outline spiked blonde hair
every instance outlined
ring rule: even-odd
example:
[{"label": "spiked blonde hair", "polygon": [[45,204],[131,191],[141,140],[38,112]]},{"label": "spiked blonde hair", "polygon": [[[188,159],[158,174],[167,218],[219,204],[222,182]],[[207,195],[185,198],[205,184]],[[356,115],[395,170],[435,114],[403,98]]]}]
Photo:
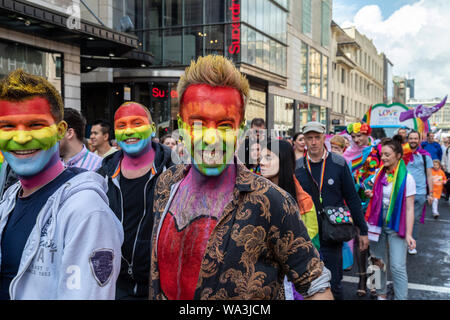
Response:
[{"label": "spiked blonde hair", "polygon": [[13,101],[15,102],[37,96],[45,98],[49,102],[53,118],[58,122],[62,120],[64,116],[64,107],[61,95],[53,85],[43,77],[33,75],[25,72],[20,68],[9,73],[0,83],[0,100]]},{"label": "spiked blonde hair", "polygon": [[184,93],[190,85],[201,84],[206,84],[215,87],[229,87],[237,89],[240,93],[244,103],[243,108],[244,111],[248,99],[250,88],[249,83],[245,76],[235,67],[232,61],[222,56],[216,55],[210,55],[203,57],[199,57],[196,61],[192,61],[189,67],[185,68],[185,74],[180,79],[178,83],[177,90],[180,103]]}]

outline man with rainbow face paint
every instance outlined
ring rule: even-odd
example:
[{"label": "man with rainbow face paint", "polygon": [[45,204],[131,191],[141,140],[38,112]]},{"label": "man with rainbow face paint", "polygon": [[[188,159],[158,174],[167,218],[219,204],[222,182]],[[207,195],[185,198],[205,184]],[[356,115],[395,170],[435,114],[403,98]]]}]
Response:
[{"label": "man with rainbow face paint", "polygon": [[221,56],[206,56],[192,62],[178,83],[180,111],[179,123],[180,133],[193,162],[191,165],[179,165],[171,167],[159,177],[156,188],[155,201],[155,219],[152,244],[150,299],[279,299],[285,274],[294,283],[297,291],[309,298],[332,298],[329,288],[330,274],[321,261],[308,236],[306,229],[300,220],[298,206],[288,194],[264,178],[251,173],[243,164],[238,164],[234,155],[239,137],[244,125],[245,104],[249,93],[249,83],[235,67],[231,61]]},{"label": "man with rainbow face paint", "polygon": [[156,129],[150,114],[146,107],[136,102],[126,102],[117,109],[114,119],[115,136],[121,149],[104,159],[102,168],[97,172],[106,178],[108,185],[108,195],[110,207],[122,223],[124,231],[124,242],[122,248],[122,258],[121,269],[117,285],[116,299],[136,300],[143,299],[148,299],[149,287],[148,289],[150,265],[150,243],[153,224],[153,198],[156,181],[160,174],[172,165],[171,154],[171,149],[158,143],[150,141]]},{"label": "man with rainbow face paint", "polygon": [[100,175],[77,168],[65,169],[60,159],[58,142],[65,134],[68,125],[63,120],[63,105],[61,97],[54,87],[45,79],[16,70],[0,82],[0,149],[11,168],[17,174],[19,181],[7,190],[0,205],[1,266],[0,271],[0,299],[113,299],[115,294],[115,284],[119,273],[121,245],[123,240],[123,233],[120,223],[108,206],[105,191],[106,185]]}]

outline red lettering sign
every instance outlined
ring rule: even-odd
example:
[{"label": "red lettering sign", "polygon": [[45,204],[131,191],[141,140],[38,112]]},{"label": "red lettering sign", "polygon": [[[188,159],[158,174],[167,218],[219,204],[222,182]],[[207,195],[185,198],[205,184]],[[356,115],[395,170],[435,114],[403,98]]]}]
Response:
[{"label": "red lettering sign", "polygon": [[[152,91],[152,96],[155,98],[164,98],[169,96],[169,91],[167,90],[162,90],[158,88],[153,88]],[[176,90],[171,90],[170,93],[170,97],[173,98],[178,98],[178,94]]]},{"label": "red lettering sign", "polygon": [[232,32],[231,36],[232,40],[232,44],[229,46],[228,50],[230,54],[236,54],[240,52],[241,46],[240,24],[240,12],[241,6],[240,8],[239,0],[233,0],[232,6],[228,9],[231,11],[232,15],[232,21],[234,22],[232,25]]}]

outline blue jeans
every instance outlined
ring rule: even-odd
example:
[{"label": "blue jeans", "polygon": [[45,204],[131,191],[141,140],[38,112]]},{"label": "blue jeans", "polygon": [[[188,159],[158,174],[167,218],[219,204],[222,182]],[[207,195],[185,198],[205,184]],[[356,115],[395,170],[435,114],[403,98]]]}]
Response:
[{"label": "blue jeans", "polygon": [[[406,264],[407,254],[407,244],[404,238],[400,238],[396,232],[384,226],[380,235],[378,242],[370,241],[370,250],[371,256],[377,259],[381,259],[383,264],[386,265],[388,260],[388,253],[389,255],[389,266],[393,277],[394,295],[395,300],[406,300],[408,295],[408,281]],[[387,295],[387,268],[386,271],[380,270],[380,286],[377,290],[377,294]]]},{"label": "blue jeans", "polygon": [[427,199],[425,194],[417,194],[415,195],[414,204],[414,224],[412,236],[416,241],[418,238],[418,229],[424,206],[425,206]]},{"label": "blue jeans", "polygon": [[343,260],[342,251],[343,243],[335,244],[330,244],[320,243],[320,251],[321,257],[324,263],[325,267],[329,269],[331,273],[331,279],[330,283],[332,292],[335,300],[343,300],[342,277],[343,279]]}]

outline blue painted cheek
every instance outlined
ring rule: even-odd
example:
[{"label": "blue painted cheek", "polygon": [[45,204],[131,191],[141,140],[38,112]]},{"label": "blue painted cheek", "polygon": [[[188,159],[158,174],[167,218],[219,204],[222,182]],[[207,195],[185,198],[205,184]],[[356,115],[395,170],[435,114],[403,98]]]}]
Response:
[{"label": "blue painted cheek", "polygon": [[148,138],[146,139],[140,140],[140,141],[134,144],[129,145],[122,141],[118,142],[118,144],[125,153],[129,155],[134,155],[139,153],[149,144],[150,140],[150,138]]},{"label": "blue painted cheek", "polygon": [[42,171],[47,164],[55,153],[59,151],[59,144],[57,143],[51,148],[47,150],[41,150],[36,156],[26,159],[20,159],[16,157],[12,154],[8,152],[3,151],[4,156],[6,160],[16,174],[20,176],[33,176],[37,174]]}]

